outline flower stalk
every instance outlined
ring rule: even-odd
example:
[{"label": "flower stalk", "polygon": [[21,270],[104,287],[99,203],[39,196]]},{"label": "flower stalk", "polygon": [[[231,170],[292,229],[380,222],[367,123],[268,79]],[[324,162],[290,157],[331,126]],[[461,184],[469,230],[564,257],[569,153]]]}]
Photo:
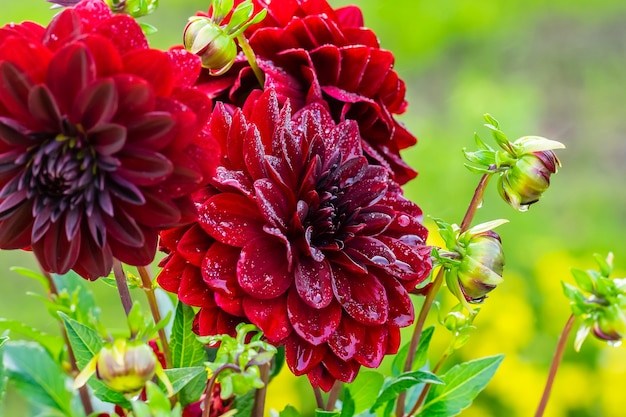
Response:
[{"label": "flower stalk", "polygon": [[246,37],[245,37],[243,33],[236,37],[236,38],[240,47],[245,55],[248,62],[255,75],[256,78],[260,85],[261,89],[264,89],[265,79],[264,73],[262,72],[257,63],[256,57]]},{"label": "flower stalk", "polygon": [[575,320],[575,316],[573,313],[568,319],[564,327],[559,339],[553,358],[542,396],[536,411],[535,417],[542,417],[543,415],[549,399],[556,374],[563,357],[564,352],[567,340],[572,329]]},{"label": "flower stalk", "polygon": [[[142,266],[141,266],[137,268],[142,281],[142,288],[146,294],[152,315],[155,323],[159,323],[162,319],[159,309],[155,294],[151,276],[147,268]],[[164,328],[159,328],[158,333],[159,339],[161,344],[161,348],[166,360],[167,368],[171,368],[171,354],[166,334]]]},{"label": "flower stalk", "polygon": [[120,299],[126,315],[127,316],[129,315],[133,305],[132,298],[129,289],[126,276],[123,269],[122,265],[120,261],[114,258],[113,265],[113,270],[115,278]]}]

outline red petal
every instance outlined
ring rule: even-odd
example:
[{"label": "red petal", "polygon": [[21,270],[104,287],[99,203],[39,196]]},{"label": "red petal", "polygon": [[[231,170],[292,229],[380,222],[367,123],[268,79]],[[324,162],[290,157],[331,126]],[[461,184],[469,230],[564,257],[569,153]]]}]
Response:
[{"label": "red petal", "polygon": [[28,103],[29,93],[33,85],[28,75],[20,71],[15,65],[10,62],[5,61],[0,63],[0,101],[7,109],[13,117],[26,123],[31,121],[31,118]]},{"label": "red petal", "polygon": [[237,266],[237,272],[239,283],[243,290],[254,297],[262,299],[269,299],[274,298],[282,294],[290,287],[293,280],[293,274],[287,270],[287,262],[286,249],[284,245],[268,237],[259,237],[250,241],[243,247]]},{"label": "red petal", "polygon": [[343,315],[340,325],[328,341],[328,344],[336,356],[345,361],[352,359],[361,346],[364,340],[367,327],[357,322],[347,315]]},{"label": "red petal", "polygon": [[139,49],[144,49],[148,47],[148,43],[139,24],[131,17],[125,14],[117,14],[108,19],[104,20],[94,31],[113,41],[120,54]]},{"label": "red petal", "polygon": [[157,95],[165,97],[170,96],[175,82],[173,65],[167,54],[161,51],[152,49],[138,49],[123,55],[123,61],[126,72],[136,75],[148,81],[152,86]]},{"label": "red petal", "polygon": [[287,222],[294,210],[290,210],[290,202],[286,201],[286,197],[281,188],[276,184],[270,180],[266,179],[261,179],[254,182],[254,187],[256,192],[257,204],[266,221],[273,226],[279,228],[284,231],[288,226]]},{"label": "red petal", "polygon": [[54,51],[66,45],[81,34],[82,26],[79,15],[73,9],[65,9],[53,18],[47,28],[42,40],[43,44],[47,46],[50,50]]},{"label": "red petal", "polygon": [[118,51],[112,41],[102,36],[93,34],[80,40],[86,44],[89,49],[92,53],[96,66],[98,78],[101,78],[113,76],[122,72],[123,68],[122,60]]},{"label": "red petal", "polygon": [[106,79],[94,82],[84,88],[77,96],[72,109],[71,119],[74,123],[81,124],[85,130],[89,130],[94,126],[101,123],[109,122],[117,111],[118,97],[113,80]]},{"label": "red petal", "polygon": [[45,75],[53,53],[40,43],[27,40],[21,37],[14,36],[6,39],[0,39],[0,61],[10,62],[17,67],[36,83],[41,83],[45,82]]},{"label": "red petal", "polygon": [[385,323],[388,317],[388,310],[389,306],[385,289],[378,279],[372,275],[364,274],[352,274],[348,277],[341,269],[333,268],[333,289],[336,297],[348,314],[354,318],[358,322],[368,325],[373,325]]},{"label": "red petal", "polygon": [[179,254],[192,264],[199,267],[202,265],[205,254],[214,240],[204,232],[196,222],[190,227],[188,228],[177,243],[176,248]]},{"label": "red petal", "polygon": [[217,240],[233,246],[242,247],[248,242],[258,236],[263,236],[262,228],[264,221],[262,217],[258,214],[258,210],[255,203],[241,195],[233,193],[221,193],[210,198],[199,210],[199,222],[202,228],[210,235]]},{"label": "red petal", "polygon": [[319,345],[327,341],[335,331],[339,325],[342,314],[342,310],[339,304],[334,302],[327,307],[320,309],[314,309],[303,302],[295,290],[291,290],[288,295],[288,315],[294,329],[304,340],[314,345]]},{"label": "red petal", "polygon": [[189,87],[194,85],[201,71],[201,60],[197,55],[187,52],[184,48],[179,47],[168,50],[167,54],[172,62],[175,70],[175,86],[184,88]]},{"label": "red petal", "polygon": [[270,343],[277,344],[283,341],[291,334],[292,328],[288,318],[286,296],[282,296],[274,299],[263,300],[247,296],[243,300],[243,307],[246,317],[263,331],[264,335]]},{"label": "red petal", "polygon": [[19,249],[28,247],[31,243],[31,235],[33,223],[32,208],[33,203],[29,200],[26,200],[24,205],[0,222],[0,247],[4,249]]},{"label": "red petal", "polygon": [[387,350],[387,342],[388,334],[387,327],[383,325],[384,326],[378,326],[368,327],[361,348],[355,354],[354,359],[366,367],[375,368],[379,366]]},{"label": "red petal", "polygon": [[169,113],[163,112],[149,112],[135,118],[127,124],[128,134],[128,144],[135,147],[147,148],[158,151],[166,147],[175,138],[175,122]]},{"label": "red petal", "polygon": [[332,352],[328,352],[322,361],[323,365],[333,377],[344,382],[349,383],[355,379],[361,366],[357,361],[353,360],[346,362],[336,357]]},{"label": "red petal", "polygon": [[235,317],[214,307],[202,307],[194,319],[193,331],[201,335],[212,335],[227,334],[233,337],[236,333],[236,326],[243,321],[241,317]]},{"label": "red petal", "polygon": [[326,259],[321,262],[317,262],[307,257],[300,257],[298,261],[294,272],[295,286],[300,297],[306,304],[315,309],[320,309],[328,306],[333,299],[332,282],[332,273],[330,265]]},{"label": "red petal", "polygon": [[149,186],[158,184],[166,179],[173,172],[173,165],[169,159],[161,153],[155,152],[145,149],[126,147],[124,151],[116,154],[122,165],[116,172],[123,178],[139,186]]},{"label": "red petal", "polygon": [[67,273],[76,262],[78,258],[81,247],[81,234],[77,234],[74,238],[69,241],[66,239],[65,229],[60,222],[50,224],[50,227],[42,239],[32,244],[33,250],[42,268],[46,271],[61,274]]},{"label": "red petal", "polygon": [[144,244],[138,248],[121,244],[117,241],[113,239],[109,240],[113,256],[120,260],[121,262],[136,266],[145,266],[151,263],[154,259],[157,247],[158,235],[155,229],[153,229],[142,227],[142,234],[144,238]]},{"label": "red petal", "polygon": [[84,278],[94,280],[100,277],[107,276],[111,271],[113,258],[110,248],[106,245],[102,248],[98,246],[91,236],[88,230],[83,230],[80,253],[76,264],[71,268]]},{"label": "red petal", "polygon": [[326,345],[314,346],[302,340],[296,335],[292,335],[285,344],[285,353],[286,361],[291,371],[297,376],[299,376],[309,372],[317,365],[321,362],[327,351]]},{"label": "red petal", "polygon": [[50,128],[60,128],[61,118],[60,112],[55,100],[50,91],[45,85],[35,85],[30,91],[28,99],[28,105],[31,115]]},{"label": "red petal", "polygon": [[176,294],[179,290],[182,274],[187,265],[187,261],[181,256],[175,253],[164,259],[165,263],[161,263],[160,265],[163,269],[158,273],[157,280],[158,284],[165,290]]},{"label": "red petal", "polygon": [[50,62],[48,67],[47,84],[55,97],[62,113],[68,114],[77,98],[78,94],[88,85],[92,83],[96,78],[96,71],[93,56],[83,43],[73,43],[63,47],[57,52]]},{"label": "red petal", "polygon": [[[143,116],[143,114],[154,110],[156,100],[154,91],[148,82],[136,76],[128,74],[115,75],[114,79],[118,93],[118,114],[115,116],[116,120],[130,120],[134,123],[137,115]],[[170,116],[164,113],[159,113],[161,117]],[[173,125],[172,120],[169,124]],[[138,136],[141,138],[144,136]]]},{"label": "red petal", "polygon": [[238,285],[236,267],[242,249],[219,243],[221,242],[214,242],[207,251],[203,259],[201,268],[203,279],[208,286],[215,291],[232,297],[243,294],[239,284]]},{"label": "red petal", "polygon": [[408,293],[406,289],[394,278],[380,274],[379,279],[384,286],[386,291],[389,308],[389,313],[388,324],[391,324],[397,327],[405,327],[411,325],[414,319],[414,308]]},{"label": "red petal", "polygon": [[229,314],[236,316],[245,317],[244,311],[242,305],[242,298],[238,297],[237,298],[233,298],[223,295],[219,293],[214,293],[214,298],[217,305],[223,310]]},{"label": "red petal", "polygon": [[207,287],[202,278],[199,268],[188,265],[188,266],[184,268],[181,278],[181,282],[178,291],[178,296],[181,301],[188,305],[195,306],[202,306],[206,304],[206,299],[213,298],[213,292]]},{"label": "red petal", "polygon": [[126,129],[122,126],[117,124],[100,124],[88,132],[88,138],[89,142],[100,155],[105,155],[110,156],[120,151],[126,143],[127,133]]}]

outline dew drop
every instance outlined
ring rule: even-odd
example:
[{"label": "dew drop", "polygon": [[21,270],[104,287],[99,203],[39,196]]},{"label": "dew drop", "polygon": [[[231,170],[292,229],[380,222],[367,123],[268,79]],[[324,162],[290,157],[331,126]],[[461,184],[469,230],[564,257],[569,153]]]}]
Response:
[{"label": "dew drop", "polygon": [[607,344],[612,347],[620,347],[622,344],[622,340],[615,340],[613,341],[608,341]]},{"label": "dew drop", "polygon": [[380,256],[376,255],[371,258],[372,262],[373,262],[380,265],[388,265],[390,264],[389,260],[382,256]]},{"label": "dew drop", "polygon": [[522,212],[527,212],[529,208],[529,205],[520,205],[519,207],[519,211]]},{"label": "dew drop", "polygon": [[403,214],[398,217],[398,224],[402,227],[407,227],[410,223],[410,218],[406,215]]},{"label": "dew drop", "polygon": [[483,200],[481,199],[478,204],[477,207],[478,209],[482,208],[483,204]]}]

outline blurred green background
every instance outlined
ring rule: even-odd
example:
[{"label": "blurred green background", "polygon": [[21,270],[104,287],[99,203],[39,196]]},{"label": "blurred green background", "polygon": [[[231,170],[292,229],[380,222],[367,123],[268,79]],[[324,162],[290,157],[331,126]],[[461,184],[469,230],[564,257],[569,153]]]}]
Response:
[{"label": "blurred green background", "polygon": [[[559,153],[563,166],[545,197],[527,213],[516,213],[500,200],[492,183],[476,221],[505,217],[512,221],[499,229],[507,256],[505,282],[492,293],[475,323],[480,328],[451,362],[504,352],[507,356],[493,381],[472,407],[461,414],[466,417],[530,416],[535,411],[557,338],[569,314],[568,302],[561,293],[560,280],[570,280],[570,267],[595,268],[592,254],[614,251],[619,274],[626,275],[626,192],[623,183],[626,178],[626,113],[624,107],[626,85],[626,3],[622,0],[440,0],[367,0],[330,2],[334,5],[356,3],[363,9],[366,25],[376,30],[383,47],[396,53],[396,69],[407,83],[408,112],[401,118],[419,138],[419,145],[403,154],[421,174],[405,188],[408,195],[422,207],[425,214],[459,223],[479,177],[463,168],[462,147],[473,147],[473,132],[489,139],[489,133],[482,125],[482,114],[493,113],[511,139],[533,133],[563,142],[568,148]],[[546,414],[552,417],[623,417],[626,413],[626,352],[589,339],[577,355],[569,344]],[[24,293],[39,290],[36,284],[7,270],[11,265],[29,265],[30,255],[19,251],[0,254],[0,268],[5,278],[0,281],[0,317],[18,318],[49,331],[55,330],[40,302]],[[207,8],[208,0],[162,0],[158,12],[146,20],[160,29],[150,39],[153,47],[166,48],[179,42],[187,17]],[[310,411],[313,397],[305,382],[283,374],[270,388],[271,406],[281,409],[287,402]],[[43,0],[0,0],[0,23],[29,19],[46,24],[54,13]],[[108,301],[103,306],[105,324],[119,328],[123,315],[112,290],[99,283],[93,283],[99,298]],[[447,335],[440,329],[431,360],[435,360],[447,344]],[[7,398],[6,415],[19,415],[20,401],[12,394]]]}]

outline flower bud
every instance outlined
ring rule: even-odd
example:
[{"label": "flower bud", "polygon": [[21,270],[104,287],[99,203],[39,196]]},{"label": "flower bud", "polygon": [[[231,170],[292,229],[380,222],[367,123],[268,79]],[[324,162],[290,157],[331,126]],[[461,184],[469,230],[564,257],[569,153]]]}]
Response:
[{"label": "flower bud", "polygon": [[209,19],[201,16],[198,16],[190,18],[184,31],[183,40],[184,46],[186,50],[200,57],[203,67],[208,69],[211,75],[218,75],[222,74],[230,69],[234,62],[237,54],[237,47],[235,41],[218,25],[214,23]]},{"label": "flower bud", "polygon": [[503,199],[517,210],[526,211],[529,205],[537,202],[550,185],[550,175],[556,173],[560,163],[555,153],[549,149],[542,151],[534,152],[524,154],[516,160],[514,165],[500,176],[498,184],[498,190]]},{"label": "flower bud", "polygon": [[135,393],[141,390],[147,382],[155,375],[156,369],[156,358],[152,350],[147,344],[140,342],[129,342],[124,339],[116,339],[112,345],[103,347],[99,354],[96,366],[96,373],[97,377],[113,390],[123,393]]},{"label": "flower bud", "polygon": [[[504,264],[504,255],[500,238],[498,234],[491,230],[487,230],[476,234],[470,234],[468,243],[465,247],[465,253],[457,270],[456,275],[462,293],[466,300],[471,303],[480,303],[486,298],[486,294],[493,290],[497,285],[503,281],[502,276]],[[459,240],[463,240],[463,235]]]},{"label": "flower bud", "polygon": [[626,314],[622,309],[612,304],[610,307],[603,309],[594,323],[593,330],[594,335],[598,338],[610,342],[618,342],[626,336]]}]

